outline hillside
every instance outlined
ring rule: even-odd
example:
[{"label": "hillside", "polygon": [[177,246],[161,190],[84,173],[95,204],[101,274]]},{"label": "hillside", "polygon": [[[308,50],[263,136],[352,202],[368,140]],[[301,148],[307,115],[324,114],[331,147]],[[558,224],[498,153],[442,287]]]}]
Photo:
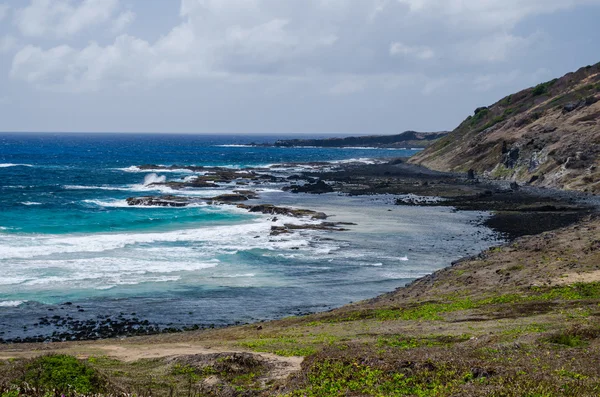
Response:
[{"label": "hillside", "polygon": [[441,171],[466,172],[471,169],[480,174],[497,179],[503,179],[540,186],[600,193],[600,63],[582,68],[577,71],[506,97],[491,106],[478,108],[452,132],[413,158],[410,162]]},{"label": "hillside", "polygon": [[276,141],[272,146],[281,147],[297,147],[301,146],[320,147],[367,147],[390,148],[423,148],[428,146],[440,138],[447,134],[447,132],[423,133],[412,131],[408,131],[395,135],[381,135],[338,138],[316,139],[304,139],[282,140]]}]

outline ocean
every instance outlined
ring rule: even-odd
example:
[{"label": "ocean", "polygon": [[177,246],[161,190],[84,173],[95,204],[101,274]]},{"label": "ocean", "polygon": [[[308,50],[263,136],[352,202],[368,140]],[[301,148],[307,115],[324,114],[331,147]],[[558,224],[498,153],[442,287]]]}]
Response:
[{"label": "ocean", "polygon": [[271,236],[272,216],[251,213],[230,205],[198,205],[182,208],[128,206],[127,197],[172,194],[206,197],[231,192],[236,186],[177,191],[153,182],[186,180],[195,174],[187,169],[139,169],[141,165],[215,166],[239,169],[283,163],[277,172],[288,176],[303,170],[291,163],[363,161],[413,155],[415,150],[245,147],[244,143],[274,141],[274,137],[128,134],[2,134],[0,138],[0,339],[8,341],[30,338],[41,340],[68,340],[85,323],[93,327],[109,318],[131,324],[126,332],[120,328],[109,335],[187,328],[201,328],[253,322],[327,310],[387,292],[449,264],[452,260],[481,251],[494,243],[496,235],[479,224],[488,214],[475,212],[457,212],[445,207],[393,207],[394,197],[349,197],[336,194],[314,195],[285,193],[279,183],[259,187],[260,202],[325,211],[333,220],[357,223],[344,232],[307,230],[284,236]]}]

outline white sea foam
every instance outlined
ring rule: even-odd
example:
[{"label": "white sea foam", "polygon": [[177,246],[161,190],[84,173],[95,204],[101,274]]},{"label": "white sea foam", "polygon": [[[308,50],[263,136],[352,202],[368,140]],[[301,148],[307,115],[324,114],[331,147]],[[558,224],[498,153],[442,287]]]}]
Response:
[{"label": "white sea foam", "polygon": [[[411,279],[416,278],[421,276],[410,273],[402,272],[386,272],[382,274],[381,273],[381,277],[387,279]],[[425,277],[426,274],[421,275]]]},{"label": "white sea foam", "polygon": [[254,147],[253,145],[243,144],[224,144],[222,145],[216,145],[213,147],[221,147],[228,148],[226,147],[233,148],[249,148]]},{"label": "white sea foam", "polygon": [[[21,291],[35,292],[68,289],[87,289],[104,290],[122,286],[190,280],[190,274],[205,280],[213,279],[246,280],[254,279],[257,274],[241,264],[232,265],[229,260],[223,266],[221,258],[234,256],[241,251],[264,250],[278,253],[300,248],[293,253],[301,257],[317,250],[309,233],[316,234],[320,232],[307,232],[297,235],[292,239],[270,236],[271,226],[299,220],[280,215],[277,222],[272,222],[272,216],[260,215],[254,219],[243,224],[210,227],[154,233],[95,234],[85,235],[0,235],[0,263],[11,263],[0,281],[0,292],[18,285]],[[253,283],[279,283],[274,279],[266,280],[256,278]],[[230,206],[222,206],[226,209],[235,208]]]},{"label": "white sea foam", "polygon": [[431,196],[422,196],[416,195],[411,193],[411,194],[400,195],[397,200],[401,201],[407,204],[434,204],[442,202],[447,201],[447,199],[441,197]]},{"label": "white sea foam", "polygon": [[129,166],[131,167],[121,168],[116,168],[115,170],[132,173],[146,173],[150,172],[159,173],[192,173],[194,172],[188,169],[165,169],[161,168],[153,169],[142,169],[137,166]]},{"label": "white sea foam", "polygon": [[108,290],[112,289],[116,287],[116,285],[101,285],[94,288],[97,290]]},{"label": "white sea foam", "polygon": [[252,278],[256,276],[256,274],[254,273],[248,273],[244,274],[234,274],[230,275],[216,276],[212,278]]},{"label": "white sea foam", "polygon": [[62,187],[67,190],[96,190],[119,191],[127,191],[131,190],[133,185],[118,187],[120,186],[95,186],[89,185],[91,186],[73,185],[66,185]]},{"label": "white sea foam", "polygon": [[[146,175],[143,183],[137,184],[118,186],[108,186],[104,185],[100,186],[87,185],[64,185],[63,188],[69,190],[98,190],[117,191],[140,192],[148,193],[157,192],[164,194],[175,195],[203,197],[210,197],[228,193],[233,193],[233,189],[240,188],[235,183],[228,186],[232,189],[220,189],[216,184],[214,189],[203,188],[199,189],[194,188],[174,189],[168,186],[159,184],[167,182],[166,177],[153,173]],[[190,176],[184,180],[190,182],[195,176]]]},{"label": "white sea foam", "polygon": [[0,301],[0,307],[17,307],[27,302],[25,301]]},{"label": "white sea foam", "polygon": [[23,202],[20,204],[27,206],[35,206],[42,205],[42,203],[36,202]]},{"label": "white sea foam", "polygon": [[[116,199],[112,200],[105,200],[92,199],[88,200],[83,200],[84,203],[91,204],[102,207],[113,208],[127,208],[131,207],[133,208],[138,206],[131,206],[128,204],[126,200],[120,200]],[[163,208],[161,207],[156,207],[159,208]]]},{"label": "white sea foam", "polygon": [[27,164],[23,164],[5,163],[1,163],[0,166],[0,168],[20,167],[33,167],[33,165]]},{"label": "white sea foam", "polygon": [[119,255],[103,255],[95,257],[81,257],[74,259],[50,259],[40,260],[34,259],[23,262],[21,268],[14,270],[31,274],[30,278],[20,277],[2,279],[1,285],[20,285],[20,289],[40,289],[55,288],[61,285],[67,285],[71,287],[80,287],[105,288],[118,285],[134,285],[142,283],[176,281],[182,277],[174,273],[203,271],[219,266],[219,261],[202,259],[203,254],[186,247],[164,247],[163,252],[154,253],[149,257],[147,252],[135,250],[127,255],[131,257],[123,257]]},{"label": "white sea foam", "polygon": [[[39,235],[31,237],[26,236],[10,237],[3,235],[0,239],[0,259],[9,259],[44,257],[57,254],[106,252],[143,244],[174,243],[185,242],[219,247],[220,251],[237,251],[241,246],[245,249],[262,248],[270,249],[306,246],[309,242],[300,238],[289,241],[281,239],[271,239],[269,235],[272,225],[285,222],[290,224],[293,220],[286,217],[280,217],[278,223],[271,222],[267,216],[261,216],[258,220],[247,223],[228,226],[219,226],[196,229],[187,229],[167,232],[112,234],[52,236]],[[254,236],[261,236],[258,240]]]},{"label": "white sea foam", "polygon": [[342,147],[338,149],[342,149],[361,150],[387,150],[391,151],[398,150],[408,150],[405,148],[391,148],[371,147],[362,147],[358,146],[356,147]]},{"label": "white sea foam", "polygon": [[84,203],[95,205],[100,207],[111,208],[129,208],[136,209],[177,210],[193,208],[205,207],[209,207],[209,204],[203,202],[199,202],[191,203],[184,207],[151,206],[143,205],[129,205],[126,200],[122,199],[103,200],[95,199],[89,200],[83,200]]},{"label": "white sea foam", "polygon": [[165,183],[166,181],[166,176],[160,176],[155,173],[152,173],[145,176],[143,184],[146,186],[158,183]]},{"label": "white sea foam", "polygon": [[383,160],[381,160],[369,158],[352,158],[350,159],[338,160],[330,161],[331,164],[343,164],[360,163],[369,165],[376,164],[380,164],[386,162]]}]

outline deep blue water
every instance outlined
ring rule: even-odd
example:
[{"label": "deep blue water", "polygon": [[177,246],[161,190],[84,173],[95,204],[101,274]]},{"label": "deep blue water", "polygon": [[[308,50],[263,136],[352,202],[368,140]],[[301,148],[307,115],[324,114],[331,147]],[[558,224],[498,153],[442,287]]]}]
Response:
[{"label": "deep blue water", "polygon": [[[280,185],[261,187],[262,201],[318,209],[359,224],[349,232],[332,235],[321,232],[304,232],[276,238],[269,235],[272,219],[264,215],[249,214],[232,206],[203,205],[187,208],[143,208],[126,206],[126,197],[166,193],[209,196],[233,190],[233,186],[182,192],[147,186],[154,180],[180,180],[194,175],[186,170],[143,172],[135,167],[143,164],[218,166],[240,168],[273,164],[409,156],[415,152],[403,150],[241,147],[227,145],[275,140],[271,137],[230,137],[181,135],[57,134],[0,134],[0,338],[49,331],[31,330],[31,325],[45,311],[69,300],[87,309],[79,318],[133,311],[159,325],[222,324],[280,317],[300,311],[317,311],[380,294],[446,265],[451,260],[490,244],[473,237],[491,234],[472,223],[483,214],[455,213],[446,208],[407,208],[389,213],[391,197],[375,200],[332,196],[291,195],[280,191]],[[298,172],[292,165],[279,171],[284,174]],[[29,325],[29,331],[23,332],[21,325]],[[369,210],[372,214],[360,221]],[[377,225],[368,227],[376,219]]]}]

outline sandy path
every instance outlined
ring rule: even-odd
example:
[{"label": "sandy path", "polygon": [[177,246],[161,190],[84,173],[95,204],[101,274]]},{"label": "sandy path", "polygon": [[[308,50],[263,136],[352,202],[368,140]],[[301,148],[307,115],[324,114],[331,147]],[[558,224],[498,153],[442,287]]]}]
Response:
[{"label": "sandy path", "polygon": [[84,359],[93,356],[107,356],[125,362],[133,362],[143,359],[152,359],[193,355],[205,355],[219,353],[249,353],[260,357],[274,365],[268,376],[269,379],[283,379],[296,372],[300,371],[304,357],[282,357],[274,354],[235,349],[221,348],[213,348],[199,345],[183,343],[179,344],[155,344],[141,345],[125,344],[121,345],[115,344],[99,344],[76,346],[64,348],[46,349],[35,351],[30,350],[22,351],[0,351],[0,359],[23,358],[29,358],[49,353],[68,354]]},{"label": "sandy path", "polygon": [[576,283],[591,283],[600,281],[600,270],[595,271],[576,273],[569,273],[559,278],[553,280],[553,284],[562,285],[570,285]]}]

